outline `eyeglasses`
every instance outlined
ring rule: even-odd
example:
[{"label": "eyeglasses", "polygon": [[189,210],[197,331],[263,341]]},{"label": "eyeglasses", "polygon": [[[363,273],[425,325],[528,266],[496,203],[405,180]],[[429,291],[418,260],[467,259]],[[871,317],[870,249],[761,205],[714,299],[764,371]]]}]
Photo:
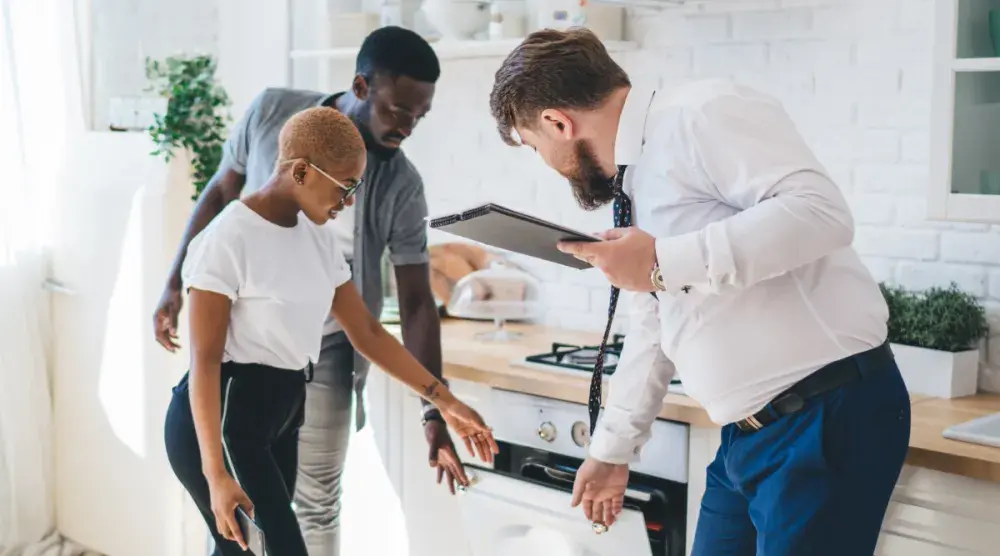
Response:
[{"label": "eyeglasses", "polygon": [[[345,201],[354,196],[359,188],[364,184],[363,178],[360,178],[352,184],[347,185],[330,175],[308,160],[304,161],[313,169],[331,181],[339,187],[345,192],[342,200]],[[293,162],[293,160],[283,160],[278,165]]]},{"label": "eyeglasses", "polygon": [[307,161],[307,164],[319,173],[330,180],[341,188],[345,192],[343,198],[344,201],[351,198],[363,184],[364,182],[363,178],[360,178],[350,185],[346,185],[330,175],[312,163]]}]

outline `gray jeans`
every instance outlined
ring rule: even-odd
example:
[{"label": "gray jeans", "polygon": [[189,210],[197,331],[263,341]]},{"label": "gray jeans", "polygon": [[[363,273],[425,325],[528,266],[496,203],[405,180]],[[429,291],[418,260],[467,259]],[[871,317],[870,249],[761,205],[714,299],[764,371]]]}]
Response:
[{"label": "gray jeans", "polygon": [[331,338],[325,338],[319,361],[314,367],[313,379],[307,385],[304,423],[299,434],[298,468],[294,498],[295,510],[310,556],[338,556],[340,552],[340,536],[341,484],[351,431],[354,358],[356,351],[341,333],[342,342],[330,342]]}]

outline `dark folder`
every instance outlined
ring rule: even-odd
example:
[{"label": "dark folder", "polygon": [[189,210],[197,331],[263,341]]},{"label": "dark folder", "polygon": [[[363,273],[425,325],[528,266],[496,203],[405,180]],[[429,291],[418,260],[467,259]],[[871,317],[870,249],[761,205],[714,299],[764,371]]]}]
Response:
[{"label": "dark folder", "polygon": [[557,243],[561,241],[574,241],[595,242],[601,240],[590,235],[554,224],[492,203],[459,213],[430,219],[431,228],[437,229],[494,247],[530,256],[577,269],[591,268],[590,264],[558,250]]}]

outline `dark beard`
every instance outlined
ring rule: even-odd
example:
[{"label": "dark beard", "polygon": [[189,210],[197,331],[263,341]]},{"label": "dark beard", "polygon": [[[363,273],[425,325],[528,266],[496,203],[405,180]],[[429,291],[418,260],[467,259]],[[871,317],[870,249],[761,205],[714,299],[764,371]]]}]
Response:
[{"label": "dark beard", "polygon": [[[399,149],[386,147],[378,143],[371,132],[368,119],[369,120],[372,107],[369,101],[362,102],[359,110],[346,114],[351,120],[359,131],[365,144],[367,151],[380,161],[387,161],[397,154]],[[324,102],[324,105],[336,108],[336,101],[343,93],[334,94]]]},{"label": "dark beard", "polygon": [[593,211],[606,205],[615,198],[614,181],[614,176],[609,178],[603,173],[589,144],[581,140],[577,142],[574,148],[576,155],[578,168],[575,175],[568,178],[575,197],[578,203],[584,210]]},{"label": "dark beard", "polygon": [[367,119],[370,113],[371,107],[369,103],[365,102],[358,116],[351,117],[359,131],[364,141],[367,151],[377,159],[383,161],[389,160],[396,155],[399,149],[387,147],[378,143],[371,132]]}]

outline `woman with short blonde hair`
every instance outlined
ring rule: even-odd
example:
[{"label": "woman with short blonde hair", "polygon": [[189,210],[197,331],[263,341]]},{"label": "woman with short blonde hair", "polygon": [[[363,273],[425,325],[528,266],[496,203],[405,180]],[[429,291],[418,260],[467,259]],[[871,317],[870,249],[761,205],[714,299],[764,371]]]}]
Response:
[{"label": "woman with short blonde hair", "polygon": [[445,420],[463,439],[470,452],[489,462],[498,449],[492,434],[477,413],[456,399],[444,384],[422,367],[368,310],[350,279],[350,271],[333,232],[323,225],[353,203],[353,194],[361,186],[366,160],[364,141],[351,121],[332,108],[315,107],[296,114],[284,125],[279,138],[280,157],[274,175],[260,190],[227,206],[190,244],[182,272],[184,287],[190,293],[191,369],[176,387],[166,418],[165,442],[172,469],[201,510],[222,555],[245,554],[247,542],[237,516],[241,510],[264,535],[267,551],[287,556],[307,556],[306,548],[291,505],[296,471],[298,432],[304,417],[305,386],[320,352],[323,325],[330,313],[341,324],[353,345],[371,361],[439,407]]}]

